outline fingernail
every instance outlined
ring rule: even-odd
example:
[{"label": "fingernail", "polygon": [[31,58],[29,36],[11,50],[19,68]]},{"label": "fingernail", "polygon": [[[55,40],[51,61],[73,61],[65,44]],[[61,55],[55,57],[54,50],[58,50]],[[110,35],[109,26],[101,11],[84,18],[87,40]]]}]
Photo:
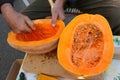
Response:
[{"label": "fingernail", "polygon": [[34,25],[32,28],[34,31],[36,29]]},{"label": "fingernail", "polygon": [[55,24],[52,24],[53,27],[55,27]]},{"label": "fingernail", "polygon": [[36,30],[35,26],[33,29]]}]

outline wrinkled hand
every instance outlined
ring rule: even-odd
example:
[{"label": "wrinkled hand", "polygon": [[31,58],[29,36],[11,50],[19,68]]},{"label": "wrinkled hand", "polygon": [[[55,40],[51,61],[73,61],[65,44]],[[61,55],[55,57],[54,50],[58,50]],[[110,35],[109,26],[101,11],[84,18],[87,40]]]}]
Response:
[{"label": "wrinkled hand", "polygon": [[52,25],[55,26],[56,24],[56,20],[58,19],[62,19],[63,21],[64,17],[65,19],[63,6],[65,1],[66,0],[56,0],[55,4],[53,6],[51,11],[52,15]]},{"label": "wrinkled hand", "polygon": [[11,5],[7,4],[9,5],[3,9],[1,7],[1,9],[3,16],[6,20],[10,27],[13,31],[13,32],[18,33],[28,33],[32,31],[33,30],[35,30],[35,27],[33,26],[33,22],[26,16],[22,14],[17,12],[13,9]]},{"label": "wrinkled hand", "polygon": [[16,12],[14,14],[10,14],[12,15],[10,16],[6,19],[11,29],[16,33],[28,33],[32,31],[32,29],[33,31],[35,27],[33,26],[33,22],[26,16]]}]

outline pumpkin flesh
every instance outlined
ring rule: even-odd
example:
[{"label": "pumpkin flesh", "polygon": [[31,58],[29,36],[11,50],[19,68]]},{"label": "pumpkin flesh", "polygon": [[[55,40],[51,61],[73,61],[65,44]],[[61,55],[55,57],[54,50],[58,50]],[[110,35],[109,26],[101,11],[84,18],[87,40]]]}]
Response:
[{"label": "pumpkin flesh", "polygon": [[78,67],[82,65],[83,67],[90,68],[95,67],[99,62],[102,57],[103,49],[104,45],[102,33],[95,25],[87,24],[81,24],[83,25],[78,25],[76,28],[73,38],[72,46],[71,51],[71,55],[72,53],[71,57],[72,63]]},{"label": "pumpkin flesh", "polygon": [[60,37],[59,43],[58,46],[58,58],[59,62],[64,68],[70,72],[71,72],[78,75],[87,76],[91,76],[96,75],[101,73],[107,69],[112,59],[114,51],[114,47],[112,33],[109,25],[107,21],[103,16],[96,14],[97,15],[87,14],[81,14],[73,19],[66,27],[63,31]]},{"label": "pumpkin flesh", "polygon": [[58,30],[60,25],[57,24],[55,27],[53,27],[49,24],[44,24],[44,25],[41,23],[36,23],[38,24],[34,24],[34,25],[36,29],[37,30],[32,31],[32,33],[26,33],[28,34],[24,33],[21,33],[16,35],[16,39],[20,40],[21,41],[36,41],[43,40],[49,38],[53,36],[57,33]]},{"label": "pumpkin flesh", "polygon": [[10,33],[9,31],[8,38],[7,40],[11,47],[12,47],[21,51],[23,51],[27,53],[37,54],[46,53],[56,48],[57,46],[58,40],[63,29],[64,29],[64,25],[65,26],[63,21],[61,20],[57,20],[56,25],[57,26],[53,27],[52,28],[51,19],[36,19],[38,20],[33,20],[34,25],[36,29],[30,33],[25,33],[15,34],[15,33],[11,31]]},{"label": "pumpkin flesh", "polygon": [[28,33],[24,34],[26,33],[15,34],[15,33],[11,31],[8,35],[8,40],[7,38],[8,43],[15,45],[22,46],[37,46],[45,44],[58,39],[60,35],[60,34],[64,28],[64,23],[60,20],[58,20],[55,27],[52,27],[51,20],[52,19],[37,19],[39,20],[35,20],[33,21],[36,28],[37,29],[31,32],[33,33]]}]

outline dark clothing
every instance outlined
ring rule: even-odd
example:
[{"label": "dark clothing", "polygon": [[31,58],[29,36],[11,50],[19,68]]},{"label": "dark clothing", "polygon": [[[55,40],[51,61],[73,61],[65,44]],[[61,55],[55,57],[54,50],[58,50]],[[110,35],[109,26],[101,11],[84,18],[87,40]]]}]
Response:
[{"label": "dark clothing", "polygon": [[0,0],[0,6],[5,3],[11,3],[12,4],[14,0]]},{"label": "dark clothing", "polygon": [[[75,0],[75,2],[71,4],[72,3],[68,1],[70,0],[67,0],[66,4],[65,5],[64,9],[69,8],[75,8],[79,9],[82,13],[100,14],[104,16],[108,21],[109,22],[114,35],[120,35],[120,0],[90,0],[92,1],[86,0]],[[47,16],[50,16],[51,14],[51,10],[48,0],[36,0],[36,1],[24,10],[23,9],[23,14],[27,15],[28,16],[32,19],[43,18]],[[71,17],[70,15],[69,17]]]},{"label": "dark clothing", "polygon": [[[74,8],[78,9],[83,13],[98,14],[100,14],[104,16],[108,21],[110,25],[114,35],[120,35],[120,0],[89,0],[91,1],[87,0],[67,0],[64,7],[65,11],[66,9],[67,8],[71,8],[75,9]],[[47,16],[51,16],[51,8],[49,4],[48,0],[37,0],[35,1],[29,6],[24,10],[21,12],[26,15],[30,18],[32,19],[43,18]],[[9,1],[13,2],[13,0],[1,0],[0,3],[1,5],[1,1]],[[69,17],[71,17],[70,15]]]},{"label": "dark clothing", "polygon": [[100,14],[104,16],[108,21],[109,22],[114,35],[120,35],[120,0],[94,0],[90,1],[86,0],[78,0],[73,4],[73,8],[74,7],[78,8],[85,13],[96,14]]}]

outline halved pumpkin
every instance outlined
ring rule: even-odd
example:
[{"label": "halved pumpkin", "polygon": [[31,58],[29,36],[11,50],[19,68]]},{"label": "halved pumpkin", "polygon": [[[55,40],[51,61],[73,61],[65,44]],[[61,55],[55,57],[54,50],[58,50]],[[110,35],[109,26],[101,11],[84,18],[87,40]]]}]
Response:
[{"label": "halved pumpkin", "polygon": [[91,76],[99,74],[106,70],[110,64],[111,61],[113,56],[114,50],[113,37],[111,29],[109,24],[106,19],[102,16],[98,14],[92,15],[94,14],[81,14],[76,17],[66,26],[61,35],[60,38],[58,45],[58,59],[60,64],[67,70],[75,74],[85,76]]},{"label": "halved pumpkin", "polygon": [[24,33],[16,34],[11,31],[8,35],[8,39],[7,40],[10,45],[11,47],[12,45],[12,47],[25,52],[28,53],[38,53],[36,54],[46,53],[56,48],[57,47],[58,39],[65,26],[63,21],[62,20],[58,20],[56,23],[56,25],[57,26],[53,27],[52,28],[51,19],[38,19],[33,21],[34,23],[34,27],[35,25],[36,29],[30,33]]}]

